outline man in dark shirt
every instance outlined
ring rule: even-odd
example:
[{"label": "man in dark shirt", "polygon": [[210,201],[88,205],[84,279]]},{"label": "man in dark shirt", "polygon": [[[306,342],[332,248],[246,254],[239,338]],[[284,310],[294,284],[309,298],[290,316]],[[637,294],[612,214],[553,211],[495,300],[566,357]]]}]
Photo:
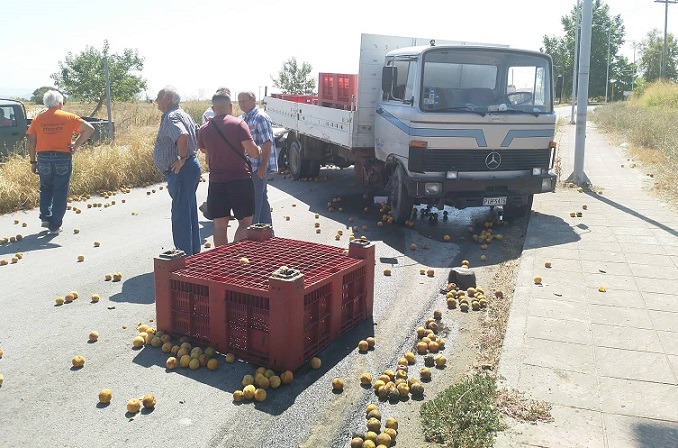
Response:
[{"label": "man in dark shirt", "polygon": [[200,128],[198,135],[198,148],[205,152],[210,172],[207,202],[207,207],[214,222],[214,246],[228,244],[227,230],[231,212],[239,223],[233,242],[245,239],[247,226],[251,225],[255,202],[253,184],[251,178],[252,172],[245,156],[259,157],[262,149],[254,143],[247,124],[242,120],[232,116],[232,104],[230,96],[224,91],[218,91],[212,98],[212,106],[215,116]]}]

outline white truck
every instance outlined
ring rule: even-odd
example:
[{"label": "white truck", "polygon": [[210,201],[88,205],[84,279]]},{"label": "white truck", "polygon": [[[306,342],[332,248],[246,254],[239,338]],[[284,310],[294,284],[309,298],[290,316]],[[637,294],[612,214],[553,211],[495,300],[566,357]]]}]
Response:
[{"label": "white truck", "polygon": [[274,123],[287,129],[283,151],[294,178],[317,177],[321,165],[332,164],[342,168],[353,165],[355,173],[368,188],[387,192],[394,219],[399,222],[409,219],[415,204],[427,204],[442,209],[446,204],[460,209],[470,206],[502,206],[505,218],[520,217],[530,212],[534,194],[554,191],[557,177],[553,171],[556,145],[554,139],[556,117],[553,106],[552,61],[548,54],[510,48],[506,46],[457,42],[445,42],[428,39],[362,34],[356,97],[352,98],[348,110],[269,97],[264,98],[266,110]]}]

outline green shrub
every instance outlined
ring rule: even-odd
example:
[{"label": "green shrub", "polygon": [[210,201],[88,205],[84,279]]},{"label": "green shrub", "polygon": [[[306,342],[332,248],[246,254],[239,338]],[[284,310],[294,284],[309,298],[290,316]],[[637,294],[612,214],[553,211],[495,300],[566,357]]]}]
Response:
[{"label": "green shrub", "polygon": [[495,404],[497,393],[496,381],[494,377],[484,374],[475,374],[452,386],[434,399],[423,404],[420,411],[426,440],[438,443],[445,447],[464,448],[489,448],[493,446],[496,433],[504,428]]}]

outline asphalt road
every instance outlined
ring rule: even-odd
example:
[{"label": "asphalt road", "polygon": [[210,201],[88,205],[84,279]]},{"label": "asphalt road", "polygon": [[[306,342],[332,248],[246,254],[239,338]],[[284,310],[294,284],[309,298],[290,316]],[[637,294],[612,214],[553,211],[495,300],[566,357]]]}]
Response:
[{"label": "asphalt road", "polygon": [[[373,321],[364,321],[318,354],[324,363],[317,371],[305,366],[296,371],[294,383],[269,391],[267,401],[234,403],[231,398],[245,374],[253,374],[257,366],[246,362],[225,363],[220,355],[218,370],[165,369],[166,354],[150,346],[137,351],[131,347],[138,323],[155,325],[153,258],[172,247],[169,216],[170,200],[166,190],[157,185],[104,199],[98,196],[72,204],[83,213],[67,212],[62,235],[48,235],[40,228],[37,209],[0,216],[0,237],[22,234],[23,240],[0,245],[0,258],[9,260],[20,251],[24,258],[0,268],[0,346],[4,351],[0,366],[5,381],[0,388],[0,447],[124,447],[135,445],[217,447],[348,447],[351,431],[364,429],[364,406],[377,398],[359,386],[358,377],[364,371],[376,376],[388,368],[394,368],[398,358],[414,347],[414,330],[443,302],[439,290],[446,282],[448,268],[461,260],[468,224],[489,214],[487,209],[450,210],[450,220],[432,225],[421,219],[413,230],[394,225],[376,226],[381,214],[354,179],[351,170],[322,169],[323,181],[299,183],[275,174],[269,188],[277,237],[310,241],[347,248],[350,225],[368,226],[357,233],[376,243],[375,303]],[[126,401],[149,392],[156,394],[156,410],[132,415],[126,412]],[[376,350],[359,355],[356,342],[373,334],[377,339]],[[397,417],[404,406],[417,404],[416,403],[380,404],[383,415]],[[71,303],[55,307],[55,298],[76,290],[80,297]],[[110,387],[114,396],[109,406],[98,405],[98,391]],[[330,385],[333,377],[343,377],[347,384],[343,394],[334,394]],[[448,330],[449,358],[453,353],[458,325],[451,321]],[[83,369],[72,369],[71,358],[80,354],[87,360]],[[340,196],[342,211],[328,212],[327,202]],[[122,272],[122,282],[104,281],[105,273]],[[210,221],[201,221],[203,236],[211,240],[212,228]],[[87,203],[114,201],[115,206],[87,208]],[[101,333],[98,342],[88,344],[88,335],[93,329]],[[419,268],[435,268],[435,277],[420,276]],[[197,194],[200,202],[206,197],[207,183],[201,183]],[[489,250],[488,265],[502,261]],[[385,266],[393,269],[390,278],[382,275]],[[93,293],[101,296],[99,303],[89,302]],[[337,242],[334,235],[341,228],[345,235]],[[444,234],[452,235],[452,242],[442,242]],[[320,222],[321,234],[315,232],[314,222]]]}]

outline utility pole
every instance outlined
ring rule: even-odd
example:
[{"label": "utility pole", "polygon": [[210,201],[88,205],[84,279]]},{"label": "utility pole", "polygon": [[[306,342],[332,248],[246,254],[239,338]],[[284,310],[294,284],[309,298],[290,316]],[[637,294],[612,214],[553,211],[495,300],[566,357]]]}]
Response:
[{"label": "utility pole", "polygon": [[633,93],[634,89],[634,86],[636,74],[636,50],[638,46],[637,42],[633,40],[632,45],[633,51],[633,66],[632,75],[631,90]]},{"label": "utility pole", "polygon": [[575,100],[577,89],[578,56],[579,45],[580,13],[580,0],[577,0],[576,9],[576,15],[575,42],[574,47],[573,70],[572,88],[571,103],[571,117],[570,124],[575,124]]},{"label": "utility pole", "polygon": [[611,25],[609,29],[608,27],[608,33],[607,54],[607,63],[606,76],[605,97],[605,103],[609,102],[608,101],[608,91],[609,79],[610,57],[610,39],[611,35],[610,33],[611,29]]},{"label": "utility pole", "polygon": [[660,80],[664,79],[667,69],[667,36],[668,14],[668,8],[669,4],[674,4],[678,3],[678,0],[655,0],[656,3],[665,3],[665,12],[664,35],[664,40],[663,45],[662,58],[660,68]]},{"label": "utility pole", "polygon": [[110,88],[110,81],[108,59],[107,51],[104,56],[104,60],[105,82],[106,86],[107,108],[107,115],[108,119],[107,128],[108,131],[107,140],[109,143],[113,141],[114,137],[114,125],[112,119],[111,95]]},{"label": "utility pole", "polygon": [[584,159],[585,149],[586,127],[589,86],[590,65],[592,22],[592,0],[584,0],[582,14],[582,27],[581,46],[579,58],[579,70],[577,114],[575,137],[575,147],[574,170],[566,180],[582,187],[587,186],[590,182],[587,176],[584,172]]}]

